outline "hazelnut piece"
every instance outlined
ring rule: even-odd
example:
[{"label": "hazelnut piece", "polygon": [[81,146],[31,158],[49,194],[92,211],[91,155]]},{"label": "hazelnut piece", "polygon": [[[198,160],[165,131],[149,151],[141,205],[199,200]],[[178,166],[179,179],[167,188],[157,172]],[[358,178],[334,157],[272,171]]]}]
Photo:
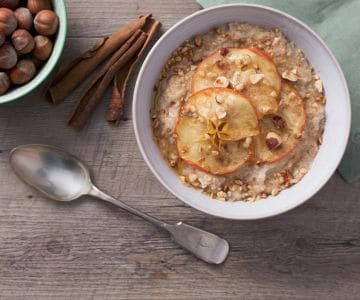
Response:
[{"label": "hazelnut piece", "polygon": [[219,54],[222,56],[226,56],[228,54],[229,50],[228,48],[220,48],[219,50]]},{"label": "hazelnut piece", "polygon": [[4,33],[7,36],[11,34],[16,28],[17,26],[17,21],[14,14],[10,9],[2,7],[1,9],[0,7],[0,32]]},{"label": "hazelnut piece", "polygon": [[23,29],[16,29],[18,30],[14,31],[11,37],[12,43],[18,54],[25,54],[30,53],[33,49],[35,44],[32,36],[27,30]]},{"label": "hazelnut piece", "polygon": [[53,48],[53,44],[51,40],[47,37],[45,36],[39,35],[35,37],[34,38],[35,46],[32,52],[33,57],[39,60],[41,60],[43,61],[48,59],[51,54]]},{"label": "hazelnut piece", "polygon": [[272,120],[275,127],[279,129],[284,129],[286,125],[286,123],[284,119],[280,116],[274,115],[276,116],[273,116]]},{"label": "hazelnut piece", "polygon": [[261,81],[264,77],[264,74],[251,74],[249,78],[251,83],[255,85],[256,84]]},{"label": "hazelnut piece", "polygon": [[18,28],[23,29],[30,30],[32,27],[33,21],[33,17],[29,9],[28,9],[24,7],[20,7],[14,11],[14,14],[17,20],[18,26]]},{"label": "hazelnut piece", "polygon": [[36,14],[40,11],[42,10],[51,9],[51,4],[49,0],[28,0],[27,3],[27,7],[30,11],[32,14]]},{"label": "hazelnut piece", "polygon": [[49,10],[42,10],[35,16],[34,21],[34,26],[37,32],[41,35],[49,36],[55,34],[57,30],[59,21],[57,16],[53,11]]},{"label": "hazelnut piece", "polygon": [[23,59],[18,62],[15,67],[10,72],[10,77],[11,81],[15,84],[23,84],[29,81],[35,76],[36,72],[36,68],[34,63],[29,59]]},{"label": "hazelnut piece", "polygon": [[230,82],[229,81],[226,77],[222,76],[218,76],[214,82],[214,87],[219,87],[226,88],[228,87]]},{"label": "hazelnut piece", "polygon": [[269,132],[266,136],[266,144],[269,149],[272,150],[279,147],[281,145],[282,141],[279,135],[273,132]]},{"label": "hazelnut piece", "polygon": [[11,84],[10,80],[8,76],[5,72],[0,72],[0,95],[3,95],[9,88]]},{"label": "hazelnut piece", "polygon": [[17,61],[17,54],[15,49],[8,43],[4,43],[0,48],[0,69],[10,69],[16,65]]},{"label": "hazelnut piece", "polygon": [[0,0],[0,7],[2,7],[7,8],[12,10],[16,9],[19,5],[20,0]]},{"label": "hazelnut piece", "polygon": [[203,41],[201,37],[200,36],[197,36],[194,38],[194,42],[195,46],[200,47],[201,46]]}]

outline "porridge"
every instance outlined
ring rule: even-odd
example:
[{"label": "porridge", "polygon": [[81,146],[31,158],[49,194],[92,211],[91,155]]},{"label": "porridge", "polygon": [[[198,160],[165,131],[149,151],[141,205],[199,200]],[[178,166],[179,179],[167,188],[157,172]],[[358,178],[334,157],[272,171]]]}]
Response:
[{"label": "porridge", "polygon": [[239,23],[229,23],[183,43],[169,58],[161,73],[154,90],[153,102],[151,114],[154,137],[164,158],[177,173],[183,182],[219,200],[233,201],[237,200],[252,201],[272,195],[276,195],[284,189],[298,182],[306,174],[314,159],[321,143],[325,120],[325,99],[322,83],[319,76],[311,66],[300,49],[283,35],[280,30]]}]

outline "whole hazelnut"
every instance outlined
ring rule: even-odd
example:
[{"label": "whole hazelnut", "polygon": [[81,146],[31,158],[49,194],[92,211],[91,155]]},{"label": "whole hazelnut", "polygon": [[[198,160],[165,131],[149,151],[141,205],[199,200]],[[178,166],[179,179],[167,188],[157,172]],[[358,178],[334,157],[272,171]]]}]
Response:
[{"label": "whole hazelnut", "polygon": [[14,67],[16,65],[17,61],[17,55],[16,51],[13,46],[12,46],[8,43],[4,43],[0,48],[0,69],[10,69]]},{"label": "whole hazelnut", "polygon": [[27,30],[23,29],[16,29],[18,30],[14,31],[11,37],[12,43],[18,54],[25,54],[30,53],[33,49],[35,44],[32,36]]},{"label": "whole hazelnut", "polygon": [[0,7],[4,7],[12,10],[16,9],[19,5],[20,0],[0,0]]},{"label": "whole hazelnut", "polygon": [[5,34],[4,34],[0,32],[0,45],[1,47],[4,43],[6,39]]},{"label": "whole hazelnut", "polygon": [[44,35],[49,36],[55,34],[57,30],[59,21],[57,16],[53,11],[49,10],[42,10],[35,16],[34,21],[34,26],[36,30],[40,35]]},{"label": "whole hazelnut", "polygon": [[29,81],[35,76],[36,72],[36,68],[34,64],[31,60],[27,59],[22,59],[24,60],[20,60],[12,70],[10,70],[10,78],[12,83],[17,84],[23,84]]},{"label": "whole hazelnut", "polygon": [[3,95],[9,88],[11,84],[10,80],[8,76],[5,72],[0,72],[0,95]]},{"label": "whole hazelnut", "polygon": [[7,36],[11,34],[17,27],[17,21],[14,14],[10,9],[1,7],[3,8],[0,8],[0,32],[4,33]]},{"label": "whole hazelnut", "polygon": [[35,46],[32,52],[33,57],[39,60],[41,60],[43,61],[48,59],[51,54],[53,48],[53,44],[51,40],[48,37],[39,35],[35,37],[34,36]]},{"label": "whole hazelnut", "polygon": [[14,14],[17,20],[18,24],[18,28],[23,29],[30,30],[32,27],[33,21],[33,17],[29,9],[28,9],[24,7],[20,7],[14,11]]},{"label": "whole hazelnut", "polygon": [[30,11],[33,14],[37,14],[39,11],[44,10],[51,9],[51,4],[49,0],[28,0],[27,3],[27,7]]}]

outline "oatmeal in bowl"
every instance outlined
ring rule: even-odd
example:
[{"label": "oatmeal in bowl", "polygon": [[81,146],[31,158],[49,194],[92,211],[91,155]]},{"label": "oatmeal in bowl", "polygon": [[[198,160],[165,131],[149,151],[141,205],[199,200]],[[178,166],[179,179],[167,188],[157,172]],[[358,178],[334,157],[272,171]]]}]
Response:
[{"label": "oatmeal in bowl", "polygon": [[285,189],[301,180],[311,166],[322,140],[325,122],[325,106],[326,101],[320,76],[308,61],[302,51],[278,29],[259,26],[246,23],[232,22],[191,38],[176,49],[166,63],[156,84],[151,113],[154,138],[164,158],[183,182],[219,200],[234,201],[238,200],[251,201],[276,195]]},{"label": "oatmeal in bowl", "polygon": [[257,219],[276,215],[296,207],[312,197],[329,179],[336,169],[345,150],[350,130],[350,101],[347,86],[341,69],[332,53],[324,43],[309,27],[287,14],[267,7],[247,4],[231,4],[205,9],[186,17],[167,31],[152,48],[140,69],[135,87],[133,101],[133,118],[135,133],[141,154],[150,169],[163,186],[183,202],[205,213],[229,219]]}]

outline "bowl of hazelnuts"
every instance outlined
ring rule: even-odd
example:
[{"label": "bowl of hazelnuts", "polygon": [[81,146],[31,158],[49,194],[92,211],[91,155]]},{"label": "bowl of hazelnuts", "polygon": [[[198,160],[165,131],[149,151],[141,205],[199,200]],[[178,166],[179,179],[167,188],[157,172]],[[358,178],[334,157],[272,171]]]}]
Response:
[{"label": "bowl of hazelnuts", "polygon": [[0,0],[0,104],[12,101],[21,97],[29,93],[46,79],[54,68],[57,63],[62,52],[66,36],[66,8],[63,0]]}]

